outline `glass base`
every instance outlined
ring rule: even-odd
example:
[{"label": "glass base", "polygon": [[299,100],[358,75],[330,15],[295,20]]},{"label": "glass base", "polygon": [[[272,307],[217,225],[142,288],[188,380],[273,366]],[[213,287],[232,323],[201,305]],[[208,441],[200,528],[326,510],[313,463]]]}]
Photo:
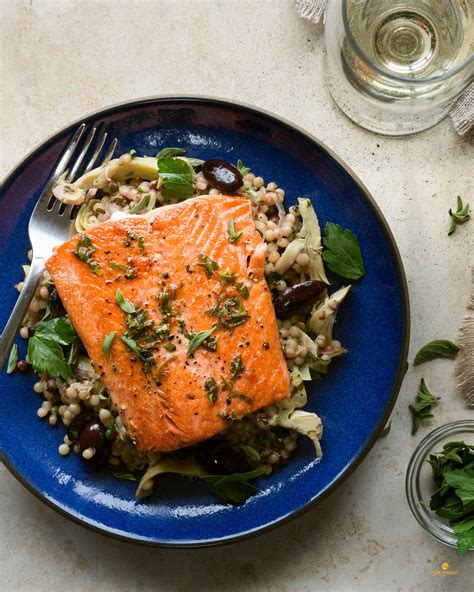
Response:
[{"label": "glass base", "polygon": [[368,130],[382,135],[395,136],[411,135],[428,129],[440,122],[449,112],[452,106],[451,102],[423,112],[403,112],[390,109],[390,104],[379,104],[374,100],[361,95],[348,85],[341,84],[341,79],[336,76],[332,76],[326,68],[326,81],[330,94],[337,105],[345,115],[358,125]]}]

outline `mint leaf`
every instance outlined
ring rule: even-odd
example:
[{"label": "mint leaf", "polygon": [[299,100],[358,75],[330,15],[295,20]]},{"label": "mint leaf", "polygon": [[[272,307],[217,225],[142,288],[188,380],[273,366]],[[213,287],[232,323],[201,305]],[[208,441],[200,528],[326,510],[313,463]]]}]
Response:
[{"label": "mint leaf", "polygon": [[114,331],[108,334],[104,337],[102,345],[102,350],[104,355],[108,360],[110,356],[110,350],[113,342],[116,336],[116,332]]},{"label": "mint leaf", "polygon": [[379,438],[379,439],[383,439],[384,438],[388,435],[391,429],[391,426],[392,422],[390,421],[387,425],[381,432]]},{"label": "mint leaf", "polygon": [[210,490],[217,496],[227,503],[234,504],[239,504],[244,502],[258,490],[253,484],[249,483],[249,480],[261,476],[265,471],[265,467],[260,467],[252,471],[244,473],[239,473],[223,476],[219,475],[215,476],[207,476],[202,478]]},{"label": "mint leaf", "polygon": [[160,157],[157,161],[159,175],[163,181],[161,188],[161,194],[166,199],[176,198],[181,199],[191,197],[194,191],[192,183],[192,169],[188,163],[182,159],[176,158]]},{"label": "mint leaf", "polygon": [[365,274],[365,269],[359,245],[356,237],[351,231],[331,222],[327,222],[325,228],[325,234],[323,242],[327,250],[323,251],[322,255],[330,270],[342,277],[349,279],[358,279]]},{"label": "mint leaf", "polygon": [[18,360],[19,359],[18,352],[18,346],[15,342],[12,347],[10,353],[8,361],[7,370],[7,374],[9,374],[13,373],[17,366]]},{"label": "mint leaf", "polygon": [[127,300],[125,298],[123,294],[120,289],[116,289],[116,303],[117,303],[123,312],[130,314],[134,314],[136,311],[134,306]]},{"label": "mint leaf", "polygon": [[447,340],[433,340],[421,348],[417,354],[414,360],[415,365],[437,358],[454,358],[459,351],[459,347],[451,341]]},{"label": "mint leaf", "polygon": [[187,356],[191,356],[195,352],[197,348],[201,346],[206,339],[215,331],[216,327],[213,327],[212,329],[199,332],[190,336],[190,340],[187,352]]},{"label": "mint leaf", "polygon": [[243,176],[244,176],[252,170],[248,167],[244,166],[243,162],[239,159],[238,159],[236,167],[240,172],[242,175]]},{"label": "mint leaf", "polygon": [[453,531],[456,536],[458,540],[458,551],[460,556],[463,557],[474,545],[474,517],[472,517],[457,523],[451,524]]},{"label": "mint leaf", "polygon": [[460,196],[457,196],[457,206],[455,211],[449,208],[449,216],[451,217],[451,221],[450,226],[448,232],[448,236],[454,233],[456,229],[457,225],[463,224],[471,218],[470,214],[469,203],[464,206]]},{"label": "mint leaf", "polygon": [[127,347],[129,349],[134,353],[136,354],[139,359],[143,358],[142,357],[142,354],[135,340],[132,339],[123,335],[120,338]]},{"label": "mint leaf", "polygon": [[437,397],[433,396],[426,386],[424,379],[422,377],[417,393],[416,402],[408,407],[412,415],[412,435],[415,435],[421,425],[435,417],[431,413],[431,407],[437,404]]},{"label": "mint leaf", "polygon": [[124,472],[113,472],[113,476],[118,479],[136,482],[138,480],[137,479],[133,474]]},{"label": "mint leaf", "polygon": [[186,154],[186,150],[181,148],[169,147],[163,149],[158,153],[156,157],[157,159],[166,158],[172,158],[177,156],[181,156],[185,154]]},{"label": "mint leaf", "polygon": [[237,240],[241,237],[243,233],[242,231],[238,232],[235,231],[235,222],[233,218],[230,218],[228,225],[228,242],[232,244],[233,243],[237,242]]}]

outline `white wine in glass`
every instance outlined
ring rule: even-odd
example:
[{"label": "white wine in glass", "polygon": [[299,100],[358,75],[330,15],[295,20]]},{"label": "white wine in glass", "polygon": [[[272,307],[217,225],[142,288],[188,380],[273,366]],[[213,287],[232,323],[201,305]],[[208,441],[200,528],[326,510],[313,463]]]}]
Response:
[{"label": "white wine in glass", "polygon": [[359,125],[380,133],[400,135],[423,130],[437,123],[448,111],[453,101],[474,77],[474,0],[330,0],[326,22],[327,76],[330,92],[341,109]]}]

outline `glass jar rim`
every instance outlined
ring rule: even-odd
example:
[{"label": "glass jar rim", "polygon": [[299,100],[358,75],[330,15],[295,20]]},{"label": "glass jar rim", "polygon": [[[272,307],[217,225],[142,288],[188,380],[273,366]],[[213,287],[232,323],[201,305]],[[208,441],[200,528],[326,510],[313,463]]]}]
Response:
[{"label": "glass jar rim", "polygon": [[437,76],[430,76],[422,78],[417,78],[409,79],[394,74],[387,70],[376,65],[362,49],[354,37],[350,28],[347,16],[347,5],[351,0],[342,0],[342,17],[346,34],[352,46],[359,57],[361,59],[378,73],[397,82],[407,83],[408,80],[410,84],[419,85],[441,82],[452,78],[468,66],[470,62],[474,62],[474,53],[471,53],[466,60],[450,72]]},{"label": "glass jar rim", "polygon": [[464,419],[448,423],[438,427],[427,434],[417,445],[410,459],[406,473],[405,488],[408,504],[413,515],[419,524],[433,536],[437,540],[451,547],[457,547],[457,540],[451,528],[447,525],[441,525],[436,523],[434,513],[425,506],[422,502],[420,488],[420,477],[421,471],[430,453],[433,453],[435,448],[439,447],[441,442],[452,435],[455,436],[463,432],[469,432],[474,434],[474,419]]}]

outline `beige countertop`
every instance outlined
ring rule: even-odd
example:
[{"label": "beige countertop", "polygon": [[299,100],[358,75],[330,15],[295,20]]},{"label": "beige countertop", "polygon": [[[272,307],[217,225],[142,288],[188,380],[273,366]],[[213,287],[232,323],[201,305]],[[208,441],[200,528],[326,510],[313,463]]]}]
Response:
[{"label": "beige countertop", "polygon": [[[333,105],[323,81],[324,44],[321,29],[298,18],[289,0],[1,0],[2,21],[1,176],[5,175],[11,167],[46,136],[87,113],[113,103],[154,94],[208,94],[249,102],[288,118],[320,138],[354,169],[375,197],[390,224],[404,260],[410,291],[412,320],[411,357],[422,344],[436,337],[455,338],[457,325],[464,312],[470,285],[469,263],[474,260],[473,221],[447,237],[448,213],[458,193],[474,202],[467,164],[473,142],[456,136],[448,119],[420,135],[400,139],[377,136],[355,126]],[[375,446],[358,470],[327,500],[292,523],[251,540],[219,548],[179,551],[145,548],[115,541],[85,530],[51,511],[24,489],[2,466],[0,472],[0,579],[2,590],[140,591],[235,590],[286,592],[321,590],[377,592],[406,591],[468,591],[474,578],[474,553],[460,561],[455,551],[434,541],[414,522],[405,500],[404,475],[411,452],[429,428],[423,428],[412,438],[407,404],[412,401],[422,374],[443,401],[437,408],[435,425],[473,415],[467,411],[454,387],[453,362],[440,361],[408,371],[393,413],[391,434]],[[459,575],[441,577],[431,574],[445,561]]]}]

